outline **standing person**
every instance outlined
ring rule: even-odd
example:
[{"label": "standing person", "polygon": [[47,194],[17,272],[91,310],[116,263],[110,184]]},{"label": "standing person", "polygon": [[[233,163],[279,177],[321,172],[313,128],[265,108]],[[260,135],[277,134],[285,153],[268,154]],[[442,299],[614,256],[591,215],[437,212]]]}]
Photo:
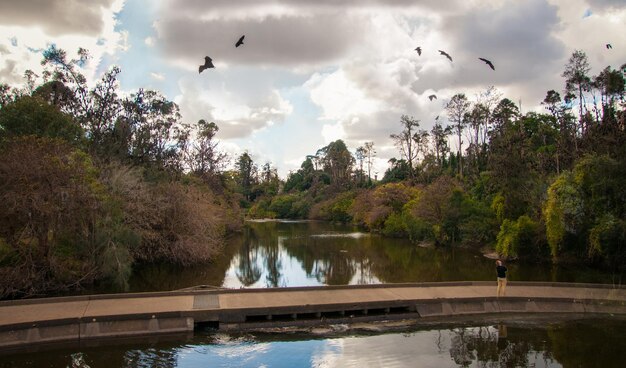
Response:
[{"label": "standing person", "polygon": [[508,271],[507,267],[504,266],[502,261],[498,259],[496,262],[497,284],[497,296],[505,296],[505,290],[507,282],[506,273]]}]

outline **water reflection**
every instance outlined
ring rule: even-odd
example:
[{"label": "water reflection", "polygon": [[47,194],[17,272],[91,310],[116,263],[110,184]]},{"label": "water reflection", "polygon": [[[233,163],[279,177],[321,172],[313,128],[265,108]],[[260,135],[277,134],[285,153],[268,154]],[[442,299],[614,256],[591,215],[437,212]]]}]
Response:
[{"label": "water reflection", "polygon": [[[209,264],[186,267],[179,267],[168,265],[151,265],[136,268],[130,282],[132,291],[174,290],[199,285],[210,285],[236,288],[243,287],[270,287],[421,282],[471,280],[494,280],[493,262],[474,251],[463,249],[435,249],[419,247],[404,239],[393,239],[362,232],[355,227],[319,222],[287,222],[263,221],[247,223],[243,232],[229,239],[223,253]],[[510,280],[539,281],[592,282],[612,283],[616,276],[585,267],[521,262],[508,264]]]},{"label": "water reflection", "polygon": [[220,333],[198,334],[185,342],[146,342],[142,344],[90,347],[25,354],[7,355],[0,357],[0,368],[11,367],[162,367],[166,368],[229,367],[410,367],[613,367],[623,366],[623,352],[626,347],[626,320],[608,317],[602,320],[524,322],[502,323],[446,328],[415,329],[402,332],[372,333],[339,332],[317,337],[307,333],[293,334],[253,334],[231,335]]}]

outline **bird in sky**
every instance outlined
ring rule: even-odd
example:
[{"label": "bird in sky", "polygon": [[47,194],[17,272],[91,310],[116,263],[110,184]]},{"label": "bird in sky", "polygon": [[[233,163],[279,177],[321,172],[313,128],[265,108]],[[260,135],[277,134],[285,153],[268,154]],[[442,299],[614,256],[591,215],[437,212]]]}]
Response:
[{"label": "bird in sky", "polygon": [[606,46],[607,49],[612,49],[612,45],[609,43],[607,43]]},{"label": "bird in sky", "polygon": [[235,45],[235,47],[238,47],[243,44],[243,42],[245,35],[242,35],[239,39]]},{"label": "bird in sky", "polygon": [[416,47],[416,49],[415,49],[417,52],[420,57],[421,55],[421,50],[422,52],[421,47]]},{"label": "bird in sky", "polygon": [[199,68],[199,73],[200,73],[204,70],[210,68],[214,68],[214,66],[212,62],[212,60],[209,56],[205,56],[205,61],[204,65],[200,65]]},{"label": "bird in sky", "polygon": [[493,70],[495,70],[495,68],[493,64],[490,60],[483,58],[477,58],[480,60],[484,62]]},{"label": "bird in sky", "polygon": [[440,50],[438,50],[440,54],[446,57],[452,62],[452,59],[450,55],[444,51]]},{"label": "bird in sky", "polygon": [[428,97],[431,102],[433,99],[437,99],[437,96],[434,94],[430,95]]}]

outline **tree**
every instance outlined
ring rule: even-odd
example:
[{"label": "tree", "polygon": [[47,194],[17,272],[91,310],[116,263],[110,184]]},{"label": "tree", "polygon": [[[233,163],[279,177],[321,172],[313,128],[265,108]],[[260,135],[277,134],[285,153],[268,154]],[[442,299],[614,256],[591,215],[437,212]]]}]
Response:
[{"label": "tree", "polygon": [[179,106],[175,103],[168,100],[157,91],[145,90],[141,89],[123,101],[124,110],[122,119],[127,126],[130,134],[129,139],[130,157],[135,163],[154,167],[158,169],[167,168],[175,170],[180,169],[181,155],[184,147],[187,143],[188,134],[177,134],[183,131],[180,119]]},{"label": "tree", "polygon": [[357,161],[359,165],[359,185],[363,185],[363,174],[364,176],[363,164],[367,154],[366,148],[364,146],[360,146],[356,148],[355,156]]},{"label": "tree", "polygon": [[39,97],[24,96],[0,109],[0,139],[12,136],[35,135],[42,137],[59,138],[78,146],[82,142],[84,135],[83,131],[70,115],[63,113]]},{"label": "tree", "polygon": [[555,154],[556,172],[558,175],[563,167],[568,167],[573,157],[573,151],[577,151],[577,139],[575,133],[573,118],[567,106],[563,104],[559,93],[553,90],[549,90],[546,95],[542,103],[545,107],[552,115],[556,124],[556,128],[558,131]]},{"label": "tree", "polygon": [[460,93],[453,96],[451,100],[446,105],[446,111],[449,119],[452,123],[457,135],[458,140],[458,144],[459,174],[462,179],[463,175],[462,154],[462,133],[466,125],[466,114],[470,106],[470,102],[466,98],[465,94]]},{"label": "tree", "polygon": [[77,58],[68,60],[66,52],[53,45],[44,51],[42,64],[45,68],[43,75],[45,84],[41,88],[40,92],[52,98],[53,103],[63,111],[72,115],[87,132],[91,145],[92,150],[98,148],[102,149],[101,154],[108,152],[104,144],[105,139],[109,138],[113,130],[113,125],[121,112],[122,108],[122,102],[117,93],[119,85],[117,78],[122,69],[115,66],[106,72],[93,88],[89,88],[86,77],[80,71],[88,62],[90,58],[89,52],[83,48],[78,49]]},{"label": "tree", "polygon": [[565,67],[565,70],[562,75],[566,80],[565,92],[567,96],[571,96],[576,92],[579,103],[579,118],[581,123],[581,129],[583,129],[583,134],[585,128],[582,124],[583,119],[584,97],[583,91],[589,91],[591,80],[587,74],[590,70],[590,69],[586,54],[580,50],[575,50]]},{"label": "tree", "polygon": [[394,142],[399,151],[401,156],[405,158],[408,165],[410,179],[414,177],[413,163],[417,155],[417,152],[415,142],[415,131],[419,126],[419,120],[402,114],[400,122],[403,128],[402,132],[399,134],[391,134],[390,137]]},{"label": "tree", "polygon": [[450,126],[443,127],[436,118],[437,121],[431,130],[431,134],[437,162],[440,169],[443,165],[443,161],[446,155],[449,151],[448,142],[448,136],[453,132]]},{"label": "tree", "polygon": [[207,122],[202,119],[197,122],[197,136],[193,143],[192,152],[188,154],[190,156],[188,160],[191,171],[202,177],[209,179],[220,173],[225,166],[227,158],[226,154],[218,150],[218,143],[215,137],[220,128],[213,122]]},{"label": "tree", "polygon": [[323,166],[323,170],[329,174],[331,178],[331,184],[337,187],[341,187],[346,186],[349,182],[350,175],[352,171],[352,167],[354,159],[348,150],[345,144],[342,140],[337,140],[322,148],[315,155],[321,157],[321,161]]},{"label": "tree", "polygon": [[240,155],[235,164],[237,170],[238,176],[238,184],[239,184],[241,193],[243,194],[245,199],[249,201],[253,199],[251,196],[251,190],[254,183],[255,169],[253,160],[247,152]]},{"label": "tree", "polygon": [[365,142],[364,146],[367,160],[368,174],[368,183],[370,186],[372,182],[371,179],[371,174],[372,160],[374,156],[375,158],[376,152],[374,148],[374,142],[372,141],[368,141],[370,142]]},{"label": "tree", "polygon": [[609,65],[598,75],[593,78],[593,86],[601,92],[601,97],[603,116],[603,120],[607,120],[613,112],[617,100],[623,99],[625,93],[626,83],[623,73],[619,70],[613,70]]},{"label": "tree", "polygon": [[0,155],[0,235],[14,250],[20,250],[23,245],[34,245],[44,262],[52,262],[55,247],[65,242],[72,242],[77,245],[87,243],[95,224],[100,203],[96,173],[88,156],[59,139],[29,136],[13,138],[7,142]]}]

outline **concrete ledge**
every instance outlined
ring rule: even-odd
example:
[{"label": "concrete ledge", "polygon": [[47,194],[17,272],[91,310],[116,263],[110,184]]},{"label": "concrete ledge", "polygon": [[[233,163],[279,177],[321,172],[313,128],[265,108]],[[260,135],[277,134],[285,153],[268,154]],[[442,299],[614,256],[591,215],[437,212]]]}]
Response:
[{"label": "concrete ledge", "polygon": [[130,294],[82,296],[0,302],[0,352],[12,347],[61,341],[76,342],[109,338],[192,332],[196,324],[205,324],[227,330],[290,325],[311,325],[336,321],[366,320],[370,321],[404,318],[445,320],[459,316],[477,316],[507,314],[539,314],[626,315],[626,286],[567,283],[511,282],[507,288],[511,296],[495,298],[495,281],[463,281],[438,283],[418,283],[262,289],[202,290]]},{"label": "concrete ledge", "polygon": [[[417,288],[456,286],[495,286],[497,282],[493,281],[459,281],[412,283],[397,283],[353,285],[311,286],[276,288],[254,288],[232,289],[186,289],[173,291],[107,294],[86,295],[82,296],[53,297],[0,301],[0,306],[40,304],[45,303],[59,303],[71,301],[87,301],[92,300],[159,297],[170,296],[245,293],[269,293],[289,291],[341,290],[392,288],[400,288],[404,287]],[[507,285],[513,287],[517,286],[573,288],[606,289],[626,290],[626,285],[614,284],[603,284],[555,282],[509,281]]]},{"label": "concrete ledge", "polygon": [[146,335],[158,333],[171,333],[193,331],[194,327],[194,322],[192,318],[186,317],[182,318],[169,318],[133,319],[121,321],[110,320],[112,321],[88,322],[80,324],[80,339],[91,339],[95,338]]},{"label": "concrete ledge", "polygon": [[72,342],[79,343],[84,340],[116,337],[139,336],[158,334],[168,334],[194,331],[194,319],[189,317],[170,317],[145,319],[127,318],[116,319],[109,317],[104,320],[66,321],[53,321],[56,323],[44,323],[27,326],[23,325],[5,326],[0,333],[0,350],[25,345],[39,344],[53,342]]},{"label": "concrete ledge", "polygon": [[59,341],[71,341],[79,342],[80,338],[79,324],[64,324],[66,325],[33,327],[22,329],[17,329],[2,331],[0,333],[0,348],[4,348],[16,346]]}]

